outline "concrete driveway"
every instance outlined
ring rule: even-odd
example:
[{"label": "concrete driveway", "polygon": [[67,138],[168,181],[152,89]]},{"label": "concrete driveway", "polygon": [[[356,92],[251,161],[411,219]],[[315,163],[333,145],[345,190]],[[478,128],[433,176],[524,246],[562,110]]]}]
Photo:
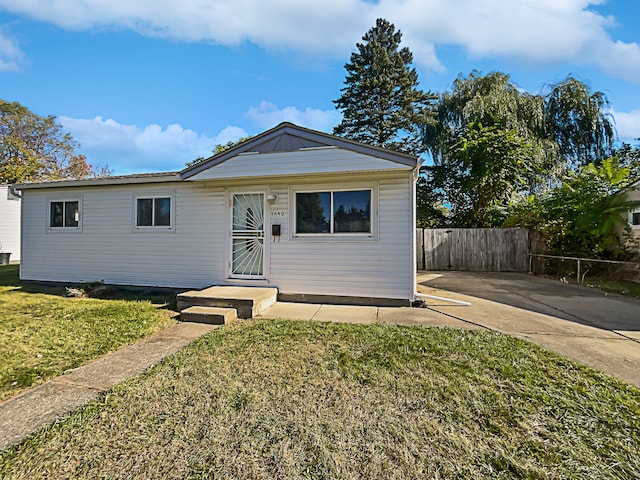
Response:
[{"label": "concrete driveway", "polygon": [[427,300],[428,308],[455,319],[525,339],[604,371],[640,387],[640,300],[602,292],[598,290],[559,282],[525,274],[510,273],[442,272],[418,272],[418,292],[471,302],[469,307],[453,305],[433,300]]}]

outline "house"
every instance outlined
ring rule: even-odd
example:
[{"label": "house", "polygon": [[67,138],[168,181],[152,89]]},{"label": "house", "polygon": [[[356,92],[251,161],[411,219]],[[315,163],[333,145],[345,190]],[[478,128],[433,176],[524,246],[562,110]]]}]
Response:
[{"label": "house", "polygon": [[[640,207],[635,207],[628,212],[628,220],[633,236],[636,240],[640,241]],[[625,198],[627,201],[640,202],[640,180],[638,180],[624,190]]]},{"label": "house", "polygon": [[8,258],[11,261],[20,260],[20,198],[11,185],[0,185],[0,254],[5,254],[0,256],[0,263]]},{"label": "house", "polygon": [[64,282],[104,282],[109,284],[187,288],[204,288],[212,285],[277,286],[281,300],[330,298],[334,302],[408,305],[415,297],[415,185],[420,161],[415,157],[367,145],[283,122],[278,126],[180,172],[119,176],[69,181],[22,184],[23,223],[22,280]]}]

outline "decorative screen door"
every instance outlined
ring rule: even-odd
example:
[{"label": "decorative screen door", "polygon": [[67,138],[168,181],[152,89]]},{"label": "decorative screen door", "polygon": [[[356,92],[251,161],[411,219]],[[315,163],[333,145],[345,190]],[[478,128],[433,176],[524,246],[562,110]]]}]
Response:
[{"label": "decorative screen door", "polygon": [[239,193],[232,196],[232,218],[231,241],[231,276],[243,278],[264,277],[264,193]]}]

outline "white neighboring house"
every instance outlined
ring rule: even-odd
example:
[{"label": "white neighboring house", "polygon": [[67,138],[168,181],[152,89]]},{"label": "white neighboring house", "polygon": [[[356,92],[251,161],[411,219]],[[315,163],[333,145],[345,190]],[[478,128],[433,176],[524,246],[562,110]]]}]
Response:
[{"label": "white neighboring house", "polygon": [[280,298],[313,300],[328,296],[346,303],[409,304],[415,297],[415,185],[420,163],[418,158],[284,123],[237,146],[178,173],[148,174],[20,185],[23,208],[23,244],[21,274],[23,280],[74,282],[102,281],[110,284],[196,288],[218,285],[278,286]]},{"label": "white neighboring house", "polygon": [[[634,237],[640,242],[640,207],[637,207],[629,211],[628,216],[628,221]],[[640,179],[625,189],[624,192],[626,200],[631,201],[636,201],[640,202]]]},{"label": "white neighboring house", "polygon": [[20,216],[20,198],[10,185],[0,185],[0,253],[10,253],[10,261],[16,261],[20,260],[21,253],[20,244],[20,225],[21,221]]}]

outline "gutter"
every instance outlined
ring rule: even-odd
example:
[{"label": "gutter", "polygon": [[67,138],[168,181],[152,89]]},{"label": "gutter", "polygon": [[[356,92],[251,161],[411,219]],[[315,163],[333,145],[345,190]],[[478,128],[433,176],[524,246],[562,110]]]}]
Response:
[{"label": "gutter", "polygon": [[12,199],[11,197],[15,197],[13,199],[18,199],[18,200],[22,198],[22,196],[20,192],[16,187],[15,185],[8,185],[8,193],[9,199]]},{"label": "gutter", "polygon": [[70,180],[64,180],[22,183],[16,184],[13,187],[20,190],[35,189],[77,187],[120,185],[158,183],[179,182],[182,180],[173,172],[160,174],[146,174],[123,176],[100,177],[94,178]]}]

